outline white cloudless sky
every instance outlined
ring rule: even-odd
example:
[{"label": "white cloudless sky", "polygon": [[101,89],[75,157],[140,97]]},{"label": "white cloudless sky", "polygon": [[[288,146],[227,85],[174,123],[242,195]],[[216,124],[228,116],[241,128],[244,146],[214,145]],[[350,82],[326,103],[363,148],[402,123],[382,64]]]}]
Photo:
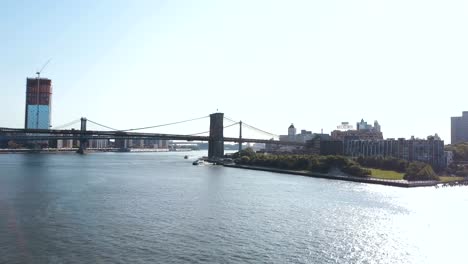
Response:
[{"label": "white cloudless sky", "polygon": [[[330,133],[342,120],[354,124],[362,118],[369,122],[379,120],[385,137],[424,137],[437,132],[446,142],[450,143],[450,117],[459,115],[468,109],[468,1],[363,0],[349,1],[113,1],[26,1],[4,0],[0,8],[0,75],[2,79],[0,113],[0,126],[23,127],[24,120],[25,83],[46,60],[53,59],[42,75],[53,80],[52,126],[66,123],[82,116],[119,129],[158,124],[204,116],[219,110],[227,115],[276,134],[285,134],[289,125],[293,122],[297,128]],[[208,130],[208,120],[153,131],[186,134]]]}]

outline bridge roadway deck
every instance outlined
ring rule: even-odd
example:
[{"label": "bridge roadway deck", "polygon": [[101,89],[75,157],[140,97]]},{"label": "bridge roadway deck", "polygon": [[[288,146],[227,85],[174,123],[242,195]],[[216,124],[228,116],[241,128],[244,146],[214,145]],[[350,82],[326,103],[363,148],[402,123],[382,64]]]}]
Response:
[{"label": "bridge roadway deck", "polygon": [[[150,133],[116,131],[103,131],[89,130],[85,131],[77,130],[57,130],[35,129],[0,128],[0,140],[54,140],[58,139],[67,140],[73,140],[86,139],[90,140],[109,139],[154,139],[173,140],[196,141],[210,141],[210,136],[198,136],[174,134]],[[304,146],[304,143],[260,139],[224,137],[224,142],[245,143],[268,143],[280,145],[287,145]]]}]

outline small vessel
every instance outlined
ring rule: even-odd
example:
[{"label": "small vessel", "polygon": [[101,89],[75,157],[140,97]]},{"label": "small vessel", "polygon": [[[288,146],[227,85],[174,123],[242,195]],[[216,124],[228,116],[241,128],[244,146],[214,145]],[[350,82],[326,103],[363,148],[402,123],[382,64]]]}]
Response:
[{"label": "small vessel", "polygon": [[185,154],[184,159],[188,159],[188,155],[186,155]]},{"label": "small vessel", "polygon": [[204,164],[204,161],[200,159],[196,160],[191,164],[195,165],[199,165]]}]

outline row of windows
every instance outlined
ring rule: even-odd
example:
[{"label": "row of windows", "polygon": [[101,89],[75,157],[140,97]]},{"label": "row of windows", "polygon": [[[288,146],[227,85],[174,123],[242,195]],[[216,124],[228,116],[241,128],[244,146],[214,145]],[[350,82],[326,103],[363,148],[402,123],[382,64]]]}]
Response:
[{"label": "row of windows", "polygon": [[[44,105],[49,105],[50,101],[50,95],[46,94],[40,94],[39,97],[39,104]],[[32,105],[38,104],[37,103],[37,95],[32,95],[28,94],[27,99],[27,104]]]},{"label": "row of windows", "polygon": [[[51,91],[51,87],[49,86],[44,86],[46,85],[42,86],[42,84],[39,90],[40,93],[49,93],[50,95]],[[28,87],[27,89],[27,93],[37,93],[37,90],[38,92],[37,86],[32,86],[34,87]]]}]

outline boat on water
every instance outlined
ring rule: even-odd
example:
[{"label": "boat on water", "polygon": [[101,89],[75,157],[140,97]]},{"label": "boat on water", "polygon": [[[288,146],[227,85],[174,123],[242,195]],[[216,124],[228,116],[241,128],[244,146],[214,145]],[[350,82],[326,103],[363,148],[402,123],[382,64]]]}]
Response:
[{"label": "boat on water", "polygon": [[191,164],[196,165],[200,165],[205,163],[203,160],[199,159],[197,160],[196,160]]}]

